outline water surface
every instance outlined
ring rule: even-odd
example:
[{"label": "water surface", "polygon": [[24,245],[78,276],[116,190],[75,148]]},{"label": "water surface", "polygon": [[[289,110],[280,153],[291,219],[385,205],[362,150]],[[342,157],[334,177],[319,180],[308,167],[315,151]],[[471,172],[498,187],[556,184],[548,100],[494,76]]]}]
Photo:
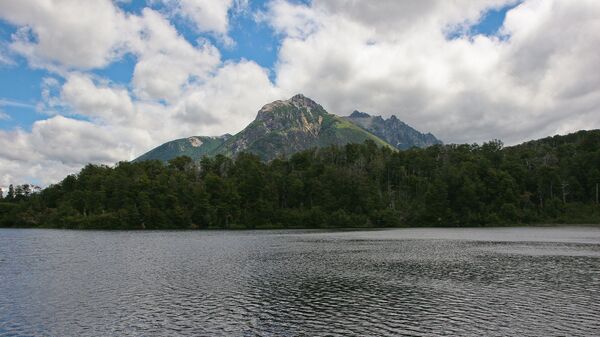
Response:
[{"label": "water surface", "polygon": [[89,336],[112,335],[153,336],[197,335],[212,336],[372,336],[395,335],[422,336],[600,336],[600,227],[565,228],[451,229],[407,229],[372,231],[279,231],[117,232],[17,229],[0,229],[0,335],[22,336]]}]

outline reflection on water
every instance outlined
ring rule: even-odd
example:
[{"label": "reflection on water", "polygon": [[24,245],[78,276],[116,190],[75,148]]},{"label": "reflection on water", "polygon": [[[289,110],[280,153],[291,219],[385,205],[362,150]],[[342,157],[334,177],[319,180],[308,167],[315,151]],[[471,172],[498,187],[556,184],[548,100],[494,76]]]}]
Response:
[{"label": "reflection on water", "polygon": [[98,336],[103,335],[309,336],[390,335],[439,336],[600,336],[600,228],[511,228],[507,229],[418,229],[352,232],[295,231],[221,232],[105,232],[0,229],[0,335]]}]

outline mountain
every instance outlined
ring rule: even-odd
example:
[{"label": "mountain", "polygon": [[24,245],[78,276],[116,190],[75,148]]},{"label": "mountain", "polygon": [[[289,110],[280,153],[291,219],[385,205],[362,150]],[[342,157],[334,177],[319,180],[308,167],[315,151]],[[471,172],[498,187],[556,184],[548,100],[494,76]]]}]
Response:
[{"label": "mountain", "polygon": [[351,115],[345,118],[348,120],[379,137],[395,147],[399,149],[407,149],[413,147],[426,147],[437,144],[443,143],[430,133],[424,134],[416,130],[403,122],[393,115],[389,119],[384,119],[380,116],[372,116],[367,113],[361,112],[355,110]]},{"label": "mountain", "polygon": [[206,155],[210,155],[226,141],[232,136],[228,134],[216,137],[196,136],[174,140],[161,145],[155,148],[135,159],[134,162],[138,162],[146,160],[156,160],[167,161],[178,156],[188,156],[192,158],[201,158]]},{"label": "mountain", "polygon": [[164,144],[139,157],[135,161],[155,159],[165,161],[185,154],[195,160],[199,160],[204,156],[213,156],[219,154],[234,157],[241,152],[254,153],[264,160],[270,160],[280,156],[288,156],[294,153],[311,148],[352,143],[362,143],[366,140],[371,140],[380,145],[394,148],[423,147],[440,143],[432,134],[422,134],[393,117],[387,120],[357,112],[348,117],[341,117],[327,112],[323,107],[304,95],[298,94],[287,100],[277,100],[262,107],[254,120],[245,129],[234,135],[226,135],[218,137],[204,137],[198,136],[175,140]]},{"label": "mountain", "polygon": [[307,149],[315,147],[323,147],[336,144],[343,145],[350,143],[361,143],[368,139],[372,140],[380,146],[390,146],[386,142],[371,133],[340,117],[329,113],[320,105],[305,96],[298,94],[290,99],[275,101],[264,106],[260,109],[255,120],[243,130],[226,141],[217,152],[230,156],[234,156],[243,151],[259,155],[262,159],[267,160],[280,156],[286,156]]}]

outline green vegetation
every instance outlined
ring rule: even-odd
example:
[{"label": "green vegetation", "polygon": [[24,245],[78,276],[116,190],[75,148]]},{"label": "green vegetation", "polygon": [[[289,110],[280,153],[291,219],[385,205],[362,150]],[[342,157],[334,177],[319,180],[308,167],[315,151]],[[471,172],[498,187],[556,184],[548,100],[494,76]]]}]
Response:
[{"label": "green vegetation", "polygon": [[387,119],[385,119],[380,116],[372,116],[366,113],[355,110],[350,116],[344,118],[352,124],[358,126],[363,129],[368,131],[382,140],[390,144],[398,149],[405,150],[414,147],[424,148],[436,144],[441,144],[443,143],[430,133],[424,134],[418,131],[401,121],[394,115]]},{"label": "green vegetation", "polygon": [[477,145],[437,145],[424,149],[412,149],[399,152],[371,141],[309,150],[294,154],[288,159],[278,158],[266,163],[256,155],[241,153],[234,160],[221,155],[195,162],[188,157],[178,157],[165,165],[160,161],[124,162],[113,167],[89,165],[78,174],[69,176],[59,183],[34,194],[25,185],[12,188],[0,202],[0,225],[6,227],[33,227],[125,229],[250,228],[274,228],[445,226],[475,226],[541,223],[600,223],[599,187],[600,181],[600,131],[582,131],[568,136],[557,136],[506,148],[498,141]]},{"label": "green vegetation", "polygon": [[[243,130],[230,138],[208,156],[220,154],[230,157],[234,157],[243,152],[254,154],[263,160],[271,160],[281,156],[289,156],[297,152],[313,148],[320,148],[335,145],[339,146],[351,143],[361,143],[369,139],[382,146],[391,146],[378,137],[347,120],[327,112],[322,106],[302,95],[297,95],[285,101],[276,101],[266,105],[258,112],[256,119]],[[197,157],[191,156],[194,161],[198,161],[202,156]]]},{"label": "green vegetation", "polygon": [[255,154],[263,160],[271,160],[281,156],[289,156],[297,152],[313,148],[320,148],[335,145],[341,146],[351,143],[361,143],[369,139],[379,145],[394,148],[393,144],[399,144],[398,148],[423,147],[439,143],[432,135],[424,135],[406,125],[394,117],[388,120],[363,114],[361,118],[344,118],[328,113],[322,106],[300,94],[284,101],[275,101],[264,106],[258,113],[255,120],[237,134],[214,137],[206,137],[198,136],[175,140],[163,144],[134,160],[136,162],[148,160],[159,160],[164,162],[180,156],[187,156],[197,163],[205,156],[213,157],[219,154],[233,158],[242,152]]},{"label": "green vegetation", "polygon": [[212,137],[197,136],[174,140],[161,145],[144,154],[135,160],[137,162],[148,160],[158,160],[166,162],[169,160],[179,156],[187,156],[193,158],[202,158],[203,156],[210,155],[226,141],[231,135],[222,135],[224,136]]},{"label": "green vegetation", "polygon": [[327,118],[323,124],[331,127],[325,130],[324,135],[321,137],[319,146],[324,147],[331,144],[344,145],[348,143],[361,143],[367,140],[371,140],[380,146],[385,146],[393,148],[391,145],[369,132],[365,132],[360,126],[356,125],[349,121],[340,117],[334,116],[330,119],[329,125],[327,125]]}]

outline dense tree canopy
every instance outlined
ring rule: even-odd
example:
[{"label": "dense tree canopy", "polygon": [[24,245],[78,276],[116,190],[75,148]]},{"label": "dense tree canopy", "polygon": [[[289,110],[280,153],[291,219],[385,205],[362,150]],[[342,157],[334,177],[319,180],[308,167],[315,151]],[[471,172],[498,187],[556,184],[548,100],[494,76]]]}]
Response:
[{"label": "dense tree canopy", "polygon": [[137,163],[122,162],[114,167],[87,165],[79,174],[69,176],[59,183],[34,193],[29,185],[11,187],[0,202],[0,226],[114,229],[260,228],[451,226],[475,226],[532,223],[600,223],[600,209],[598,197],[600,178],[600,131],[583,131],[566,136],[557,136],[506,148],[498,141],[477,145],[438,145],[423,149],[394,151],[371,142],[311,150],[265,163],[252,154],[242,154],[233,159],[220,155],[213,158],[205,157],[197,164],[187,157],[175,158],[165,165],[157,160]]}]

